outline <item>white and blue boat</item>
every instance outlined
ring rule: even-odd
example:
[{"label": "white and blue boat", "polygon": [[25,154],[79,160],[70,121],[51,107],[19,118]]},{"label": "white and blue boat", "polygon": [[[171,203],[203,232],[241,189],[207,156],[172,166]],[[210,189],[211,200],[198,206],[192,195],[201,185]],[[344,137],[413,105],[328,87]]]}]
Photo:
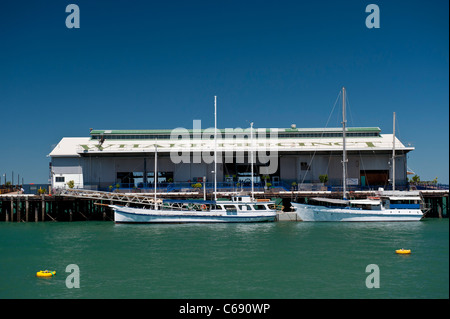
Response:
[{"label": "white and blue boat", "polygon": [[359,199],[351,200],[347,199],[347,193],[346,189],[347,175],[346,130],[345,88],[342,88],[343,120],[343,158],[342,162],[343,168],[343,199],[323,198],[310,198],[307,204],[291,202],[292,207],[302,221],[354,221],[358,222],[371,221],[387,222],[388,221],[418,221],[423,218],[427,210],[419,192],[395,191],[395,114],[394,112],[393,156],[392,154],[393,170],[393,191],[386,192],[381,188],[376,196],[365,199]]},{"label": "white and blue boat", "polygon": [[114,210],[114,219],[116,223],[241,223],[270,222],[275,221],[277,213],[274,202],[270,201],[253,200],[248,196],[235,196],[230,200],[219,200],[215,201],[195,200],[164,200],[160,203],[150,208],[139,208],[115,205],[110,205]]},{"label": "white and blue boat", "polygon": [[[239,223],[270,222],[275,221],[277,214],[275,203],[264,199],[255,200],[253,194],[253,177],[252,179],[252,189],[251,196],[234,196],[229,200],[217,200],[217,154],[216,150],[217,140],[217,113],[216,96],[214,106],[215,110],[215,127],[214,138],[215,142],[214,153],[214,200],[210,201],[206,200],[205,196],[203,200],[165,200],[157,199],[156,182],[153,203],[149,208],[142,208],[114,205],[109,205],[114,211],[114,219],[116,223]],[[157,148],[155,148],[155,176],[157,176]],[[253,150],[251,150],[251,167],[253,176]],[[253,143],[253,123],[251,123],[251,137]]]},{"label": "white and blue boat", "polygon": [[349,200],[326,198],[310,198],[312,202],[307,204],[293,203],[292,204],[301,221],[328,221],[367,222],[414,221],[418,221],[423,218],[425,210],[422,199],[418,192],[392,192],[389,194],[386,192],[376,196],[365,199]]}]

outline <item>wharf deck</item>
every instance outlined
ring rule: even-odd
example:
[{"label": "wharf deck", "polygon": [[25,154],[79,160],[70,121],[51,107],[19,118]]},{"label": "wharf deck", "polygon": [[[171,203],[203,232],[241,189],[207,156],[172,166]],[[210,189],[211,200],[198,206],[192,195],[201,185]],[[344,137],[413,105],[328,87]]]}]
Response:
[{"label": "wharf deck", "polygon": [[[68,189],[52,195],[37,195],[10,193],[0,195],[0,221],[36,221],[57,221],[94,220],[113,220],[113,212],[108,204],[117,204],[121,205],[128,204],[139,206],[154,205],[154,193],[133,193],[103,192],[87,190]],[[311,197],[319,197],[340,198],[343,193],[327,191],[283,191],[272,190],[264,192],[260,191],[254,193],[254,197],[258,199],[264,198],[279,199],[284,207],[283,212],[279,214],[279,220],[297,220],[293,214],[284,214],[290,212],[291,202],[304,202]],[[421,190],[421,195],[431,210],[426,217],[448,217],[448,204],[449,190]],[[157,203],[165,198],[170,199],[202,199],[204,195],[202,191],[157,193]],[[349,193],[350,197],[356,199],[376,195],[376,191],[356,191]],[[242,195],[245,193],[227,192],[218,192],[218,198],[226,198],[238,194]],[[207,199],[211,199],[212,193],[207,193]]]}]

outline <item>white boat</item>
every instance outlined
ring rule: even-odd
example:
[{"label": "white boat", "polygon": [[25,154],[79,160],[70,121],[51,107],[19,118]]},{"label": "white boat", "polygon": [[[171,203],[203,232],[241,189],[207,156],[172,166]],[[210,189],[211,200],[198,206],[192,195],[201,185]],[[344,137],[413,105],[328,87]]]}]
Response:
[{"label": "white boat", "polygon": [[[343,166],[343,199],[321,198],[311,198],[312,203],[305,204],[297,203],[291,203],[299,218],[303,221],[405,221],[418,221],[422,219],[425,211],[423,201],[419,192],[413,192],[395,191],[395,178],[393,178],[393,192],[388,192],[380,191],[377,197],[357,200],[348,200],[346,188],[347,181],[346,134],[345,88],[342,91],[343,117],[343,158],[342,162]],[[395,112],[394,115],[394,127],[392,176],[395,177]]]},{"label": "white boat", "polygon": [[391,195],[382,195],[375,197],[368,197],[367,199],[349,200],[345,200],[326,198],[310,198],[316,204],[308,204],[292,203],[297,214],[302,221],[332,221],[363,222],[376,221],[380,222],[391,221],[419,221],[424,217],[422,200],[419,194],[408,194],[408,192],[395,192]]},{"label": "white boat", "polygon": [[114,210],[114,219],[116,223],[235,223],[268,222],[275,221],[277,212],[275,208],[275,203],[271,201],[254,201],[248,196],[236,196],[229,200],[206,201],[202,200],[165,200],[156,207],[159,209],[149,208],[137,208],[114,205],[110,205]]},{"label": "white boat", "polygon": [[[235,196],[230,200],[217,200],[217,179],[216,175],[217,167],[217,155],[216,151],[217,137],[217,117],[216,96],[215,99],[215,129],[214,168],[214,201],[207,201],[205,196],[203,200],[165,200],[157,199],[156,182],[153,203],[150,208],[142,208],[114,205],[109,205],[114,211],[114,219],[116,223],[221,223],[233,223],[266,222],[275,221],[277,213],[275,203],[267,200],[255,200],[253,194],[253,149],[251,149],[252,191],[251,196]],[[155,147],[155,176],[157,176],[157,148]],[[253,123],[251,123],[251,139],[253,144]]]}]

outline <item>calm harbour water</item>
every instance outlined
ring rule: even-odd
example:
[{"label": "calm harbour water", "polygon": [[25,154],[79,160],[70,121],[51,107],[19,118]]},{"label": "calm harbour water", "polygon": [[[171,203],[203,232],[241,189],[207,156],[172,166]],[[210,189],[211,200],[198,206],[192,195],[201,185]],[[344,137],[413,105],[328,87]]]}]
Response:
[{"label": "calm harbour water", "polygon": [[[286,222],[255,224],[231,224],[117,225],[112,222],[0,223],[0,298],[227,298],[237,299],[249,298],[449,298],[449,219],[427,219],[420,222],[396,223],[316,223]],[[65,267],[70,264],[77,264],[80,270],[80,288],[67,289]],[[378,265],[380,272],[380,288],[367,289],[366,284],[366,267],[369,263]],[[36,271],[43,269],[56,270],[57,275],[49,279],[35,277]],[[412,255],[396,255],[395,250],[400,248],[411,249]]]}]

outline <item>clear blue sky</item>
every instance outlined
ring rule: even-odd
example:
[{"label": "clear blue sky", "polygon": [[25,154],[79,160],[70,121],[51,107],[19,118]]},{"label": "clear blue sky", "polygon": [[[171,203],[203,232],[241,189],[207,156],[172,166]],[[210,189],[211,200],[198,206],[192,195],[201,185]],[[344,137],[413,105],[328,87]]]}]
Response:
[{"label": "clear blue sky", "polygon": [[[249,121],[255,122],[255,127],[289,127],[293,122],[299,127],[324,127],[341,87],[345,86],[349,95],[349,126],[379,126],[384,133],[392,133],[392,112],[397,114],[397,135],[404,144],[410,143],[417,149],[408,156],[408,166],[425,180],[437,177],[440,182],[449,183],[449,4],[448,0],[414,1],[345,0],[293,1],[215,1],[143,1],[48,0],[42,1],[1,1],[0,8],[0,124],[1,139],[0,173],[24,177],[25,183],[47,183],[49,153],[62,137],[81,137],[89,135],[89,129],[150,129],[183,127],[192,128],[192,119],[201,119],[204,127],[213,127],[213,96],[218,95],[218,127],[249,127]],[[365,7],[372,2],[380,7],[380,29],[368,29],[365,24],[366,16]],[[80,29],[66,29],[66,5],[76,3],[80,9]],[[340,121],[336,112],[328,126],[339,126]]]}]

